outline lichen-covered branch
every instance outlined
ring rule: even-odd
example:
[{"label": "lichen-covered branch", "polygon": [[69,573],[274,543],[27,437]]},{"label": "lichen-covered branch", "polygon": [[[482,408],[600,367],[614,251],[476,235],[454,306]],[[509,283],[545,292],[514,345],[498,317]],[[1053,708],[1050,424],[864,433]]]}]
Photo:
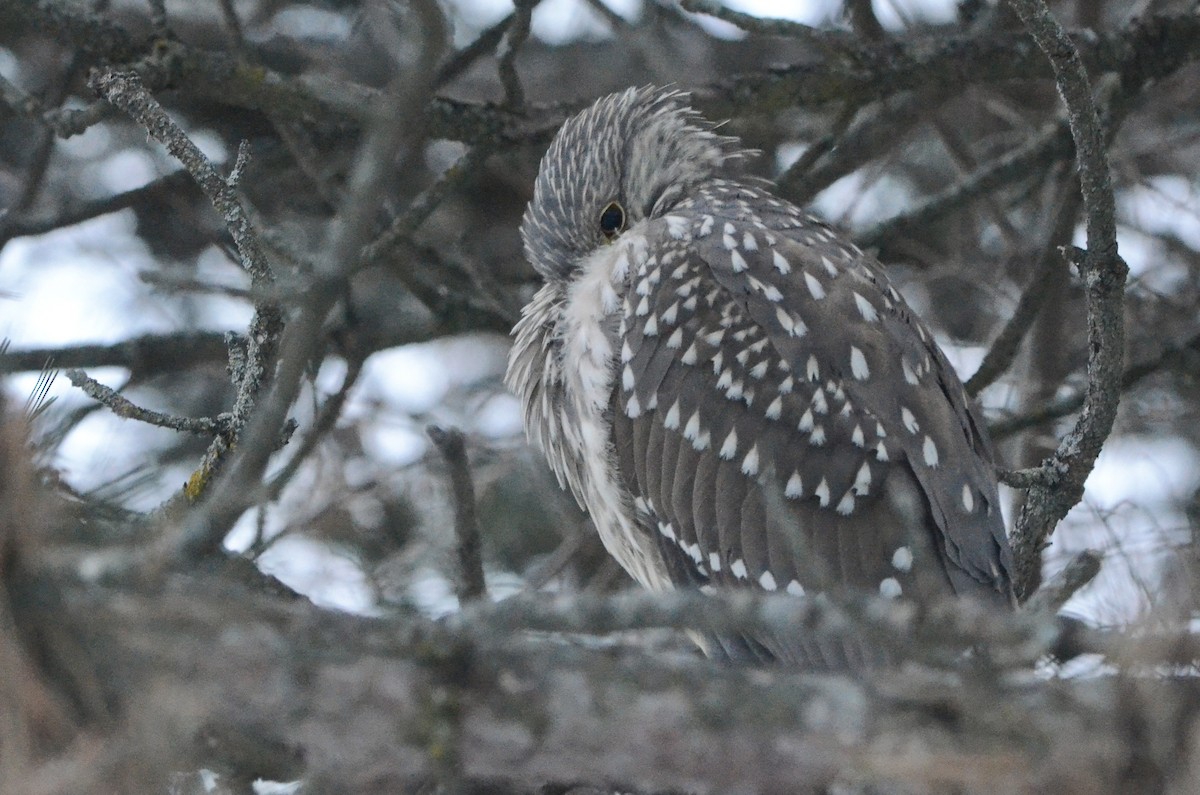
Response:
[{"label": "lichen-covered branch", "polygon": [[[224,222],[237,248],[243,269],[249,274],[253,288],[265,295],[274,282],[274,275],[246,211],[236,193],[237,181],[247,156],[247,149],[241,148],[230,178],[222,178],[208,159],[145,88],[136,73],[103,68],[91,75],[89,85],[108,101],[128,114],[177,158],[208,198]],[[275,354],[284,326],[283,308],[274,301],[261,298],[255,301],[255,312],[248,331],[244,365],[235,375],[237,393],[230,414],[231,419],[227,432],[216,436],[189,482],[186,496],[193,501],[201,495],[218,463],[240,434],[255,406],[258,396],[271,380]]]},{"label": "lichen-covered branch", "polygon": [[[107,729],[93,732],[89,747],[110,763],[73,768],[76,791],[112,790],[109,776],[137,774],[140,791],[150,791],[168,771],[202,766],[240,776],[302,777],[314,790],[411,792],[444,779],[446,755],[458,760],[457,776],[493,792],[530,791],[557,781],[643,792],[792,792],[800,781],[822,790],[850,784],[986,792],[998,786],[1025,791],[1098,791],[1120,780],[1136,791],[1164,781],[1185,781],[1192,759],[1191,744],[1175,742],[1200,691],[1192,679],[1165,681],[1117,677],[1060,682],[1010,676],[900,672],[873,682],[717,666],[691,654],[649,654],[636,648],[526,633],[521,627],[588,629],[602,614],[622,618],[594,628],[633,627],[675,614],[677,624],[688,624],[683,603],[656,609],[653,595],[641,594],[606,609],[599,600],[557,603],[554,622],[521,612],[534,602],[482,611],[446,626],[410,616],[371,620],[320,610],[305,602],[251,590],[224,575],[174,575],[149,589],[67,585],[53,618],[62,635],[50,655],[73,649],[75,672],[86,671],[121,717]],[[921,726],[921,752],[913,755],[914,726]],[[51,687],[69,688],[73,680],[50,676]],[[713,623],[689,604],[692,620]],[[130,732],[139,724],[156,727],[153,733]],[[5,679],[2,693],[19,684]]]},{"label": "lichen-covered branch", "polygon": [[1018,594],[1025,598],[1032,594],[1040,580],[1041,550],[1059,520],[1082,498],[1084,483],[1113,425],[1119,401],[1124,352],[1124,310],[1122,304],[1127,267],[1117,252],[1115,206],[1106,148],[1106,135],[1093,99],[1092,86],[1078,51],[1041,0],[1008,0],[1050,62],[1066,108],[1077,159],[1087,231],[1087,250],[1077,261],[1085,285],[1087,304],[1088,380],[1083,407],[1074,427],[1061,441],[1053,456],[1041,465],[1058,477],[1053,485],[1033,485],[1022,504],[1012,535],[1015,572],[1014,580]]},{"label": "lichen-covered branch", "polygon": [[330,309],[340,297],[359,260],[360,253],[372,229],[375,216],[393,162],[406,163],[424,141],[427,119],[421,110],[428,103],[435,67],[445,38],[441,11],[431,0],[415,3],[423,33],[415,74],[395,78],[388,100],[377,107],[377,117],[359,151],[343,203],[335,220],[329,224],[324,244],[316,259],[316,269],[280,347],[278,371],[239,442],[239,448],[213,487],[219,499],[209,499],[186,517],[180,536],[170,539],[158,553],[171,559],[195,559],[219,549],[222,541],[238,517],[266,494],[260,479],[275,448],[276,439],[314,357],[325,345],[321,328]]},{"label": "lichen-covered branch", "polygon": [[67,369],[65,374],[72,384],[89,396],[105,406],[116,415],[125,419],[132,419],[152,425],[204,437],[211,437],[227,431],[229,417],[220,417],[215,420],[208,418],[192,418],[173,416],[138,406],[114,390],[96,381],[78,369]]}]

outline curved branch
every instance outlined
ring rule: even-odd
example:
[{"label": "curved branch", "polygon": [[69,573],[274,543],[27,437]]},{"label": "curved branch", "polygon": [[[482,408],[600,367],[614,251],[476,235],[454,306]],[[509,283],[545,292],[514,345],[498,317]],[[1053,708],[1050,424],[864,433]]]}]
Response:
[{"label": "curved branch", "polygon": [[1093,98],[1091,84],[1077,48],[1041,0],[1008,0],[1052,65],[1076,147],[1082,197],[1086,215],[1087,251],[1076,260],[1086,287],[1088,339],[1088,382],[1082,410],[1072,430],[1061,441],[1054,454],[1041,465],[1058,476],[1056,485],[1035,484],[1029,491],[1019,513],[1012,537],[1017,591],[1022,598],[1028,598],[1040,583],[1041,551],[1055,526],[1082,497],[1084,482],[1113,426],[1119,401],[1124,349],[1124,315],[1122,303],[1128,268],[1117,252],[1115,206],[1104,132]]}]

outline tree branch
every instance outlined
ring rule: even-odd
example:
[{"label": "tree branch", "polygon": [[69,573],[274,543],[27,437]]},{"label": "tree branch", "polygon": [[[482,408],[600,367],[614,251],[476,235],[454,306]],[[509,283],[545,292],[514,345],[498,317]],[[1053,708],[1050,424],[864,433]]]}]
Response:
[{"label": "tree branch", "polygon": [[343,294],[344,286],[359,260],[360,253],[373,224],[387,174],[397,160],[404,165],[424,140],[427,118],[420,110],[428,105],[432,77],[444,38],[442,13],[431,0],[414,3],[419,16],[422,47],[413,73],[393,79],[390,98],[376,107],[378,115],[358,154],[345,199],[334,221],[329,224],[317,267],[289,330],[282,343],[276,375],[239,442],[239,448],[213,487],[219,498],[206,500],[187,516],[179,536],[168,539],[155,555],[160,563],[165,560],[192,560],[216,552],[236,519],[260,497],[260,479],[275,449],[275,441],[310,363],[324,345],[325,337],[321,330],[329,310]]},{"label": "tree branch", "polygon": [[[124,111],[176,157],[206,195],[223,220],[237,247],[241,266],[250,276],[252,287],[260,296],[268,294],[274,282],[271,267],[255,233],[249,217],[236,193],[237,182],[248,156],[248,149],[241,145],[230,178],[222,178],[208,159],[147,91],[136,73],[104,68],[93,73],[89,80],[91,88],[111,103]],[[271,382],[275,355],[284,324],[282,308],[273,301],[260,298],[254,302],[254,314],[249,328],[244,365],[234,373],[236,391],[228,432],[215,437],[185,490],[186,496],[193,501],[200,496],[219,462],[245,426],[261,391]]]},{"label": "tree branch", "polygon": [[1114,422],[1119,399],[1124,349],[1124,312],[1122,304],[1127,268],[1117,252],[1115,206],[1105,142],[1106,138],[1093,98],[1087,72],[1076,48],[1041,0],[1008,0],[1050,62],[1065,105],[1076,150],[1087,229],[1087,250],[1078,263],[1086,287],[1088,326],[1088,382],[1082,410],[1073,429],[1061,441],[1053,456],[1042,465],[1059,473],[1062,479],[1053,487],[1033,485],[1019,512],[1012,536],[1016,590],[1023,599],[1034,593],[1040,580],[1041,551],[1057,523],[1082,496],[1083,485]]},{"label": "tree branch", "polygon": [[[463,780],[496,792],[563,782],[638,791],[793,792],[797,782],[827,790],[850,782],[919,791],[953,788],[987,792],[997,781],[1027,791],[1093,791],[1119,779],[1135,789],[1181,775],[1186,746],[1175,741],[1200,693],[1196,680],[1092,679],[1050,683],[1025,676],[936,676],[915,669],[870,682],[800,675],[785,670],[722,668],[690,655],[651,655],[633,648],[527,634],[523,627],[589,626],[589,618],[611,615],[610,628],[669,617],[690,599],[692,619],[715,627],[705,615],[725,604],[692,594],[665,601],[644,593],[607,600],[558,601],[554,612],[523,618],[521,611],[538,603],[488,606],[445,625],[409,616],[373,620],[319,610],[303,600],[277,598],[211,573],[170,577],[164,588],[118,590],[94,583],[68,587],[53,614],[36,616],[64,629],[89,671],[124,722],[91,738],[117,765],[79,765],[77,791],[109,791],[106,777],[135,763],[142,777],[201,766],[249,775],[302,775],[313,790],[410,792],[442,776],[441,758],[454,757]],[[923,726],[920,755],[910,749],[914,726]],[[142,721],[156,731],[130,734],[124,726]],[[149,778],[138,789],[153,791]]]},{"label": "tree branch", "polygon": [[1011,316],[993,342],[976,372],[970,377],[964,386],[969,394],[974,396],[993,383],[1008,370],[1033,322],[1044,306],[1048,293],[1045,286],[1054,269],[1066,268],[1063,258],[1063,249],[1070,245],[1081,204],[1077,190],[1073,191],[1061,201],[1054,222],[1027,284]]},{"label": "tree branch", "polygon": [[[1030,412],[989,423],[989,434],[997,440],[1009,437],[1018,432],[1050,422],[1078,411],[1085,402],[1086,392],[1077,392],[1047,402]],[[1120,383],[1121,392],[1126,392],[1150,375],[1179,364],[1200,353],[1200,333],[1182,342],[1166,345],[1157,356],[1127,368],[1122,375]]]},{"label": "tree branch", "polygon": [[217,419],[180,417],[165,414],[138,406],[110,388],[96,381],[78,369],[69,369],[64,372],[73,385],[120,417],[140,421],[152,425],[204,437],[210,437],[226,432],[230,421],[230,417],[223,415]]},{"label": "tree branch", "polygon": [[221,332],[184,331],[168,334],[148,334],[108,345],[84,345],[30,349],[18,351],[0,351],[0,374],[40,370],[48,359],[53,359],[57,366],[69,368],[88,368],[114,366],[128,368],[134,377],[177,371],[208,361],[221,361],[228,355],[223,336]]},{"label": "tree branch", "polygon": [[459,567],[457,586],[459,601],[462,605],[487,596],[482,557],[481,534],[476,511],[476,497],[463,434],[459,429],[444,429],[435,425],[429,425],[426,432],[443,457],[448,467],[454,506],[454,526]]}]

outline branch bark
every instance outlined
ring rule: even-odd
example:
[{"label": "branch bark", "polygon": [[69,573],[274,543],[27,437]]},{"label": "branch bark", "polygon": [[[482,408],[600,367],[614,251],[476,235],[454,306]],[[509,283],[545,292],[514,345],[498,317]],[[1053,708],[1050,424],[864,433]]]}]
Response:
[{"label": "branch bark", "polygon": [[[93,732],[92,752],[109,763],[76,768],[81,791],[102,791],[113,771],[139,769],[150,787],[152,774],[204,766],[242,776],[304,777],[313,791],[408,792],[442,779],[447,754],[457,760],[460,782],[493,792],[528,791],[556,782],[650,791],[781,793],[849,785],[970,791],[1102,791],[1119,783],[1130,791],[1186,780],[1194,754],[1186,736],[1200,688],[1194,679],[1158,681],[1125,677],[1056,682],[1017,677],[900,672],[868,683],[840,677],[803,676],[777,669],[727,669],[697,658],[524,632],[522,627],[587,626],[607,614],[610,627],[654,624],[654,617],[688,623],[688,611],[641,593],[602,609],[603,600],[562,601],[540,618],[523,611],[534,603],[477,611],[447,625],[408,616],[373,620],[320,610],[303,600],[273,597],[212,572],[171,576],[160,583],[133,587],[67,585],[53,619],[72,639],[76,670],[86,664],[122,719],[109,731]],[[912,751],[914,725],[922,726],[919,754]],[[691,604],[690,621],[710,621]],[[137,725],[154,726],[154,736],[130,730]]]},{"label": "branch bark", "polygon": [[1041,552],[1055,526],[1082,497],[1084,483],[1113,425],[1119,401],[1124,352],[1124,311],[1122,303],[1128,267],[1119,256],[1116,237],[1115,204],[1105,144],[1107,140],[1093,99],[1091,82],[1076,47],[1041,0],[1008,0],[1052,65],[1058,89],[1066,106],[1072,137],[1075,142],[1087,231],[1087,251],[1076,260],[1085,284],[1088,334],[1088,382],[1082,410],[1072,430],[1060,442],[1054,454],[1041,465],[1054,479],[1054,483],[1032,485],[1020,510],[1012,535],[1015,587],[1020,598],[1029,598],[1041,581]]}]

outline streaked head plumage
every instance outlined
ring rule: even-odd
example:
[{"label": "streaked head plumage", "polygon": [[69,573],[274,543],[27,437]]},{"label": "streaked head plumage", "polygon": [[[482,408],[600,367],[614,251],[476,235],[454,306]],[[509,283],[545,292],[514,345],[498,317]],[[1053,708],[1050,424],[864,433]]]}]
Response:
[{"label": "streaked head plumage", "polygon": [[[687,93],[655,87],[633,88],[604,97],[566,121],[553,140],[541,164],[533,198],[523,218],[522,234],[528,259],[546,280],[567,280],[580,259],[612,239],[600,223],[603,213],[615,202],[620,209],[622,229],[665,213],[688,192],[690,186],[716,175],[729,160],[745,155],[736,139],[721,136],[687,104]],[[617,210],[610,210],[606,223],[617,219]]]}]

